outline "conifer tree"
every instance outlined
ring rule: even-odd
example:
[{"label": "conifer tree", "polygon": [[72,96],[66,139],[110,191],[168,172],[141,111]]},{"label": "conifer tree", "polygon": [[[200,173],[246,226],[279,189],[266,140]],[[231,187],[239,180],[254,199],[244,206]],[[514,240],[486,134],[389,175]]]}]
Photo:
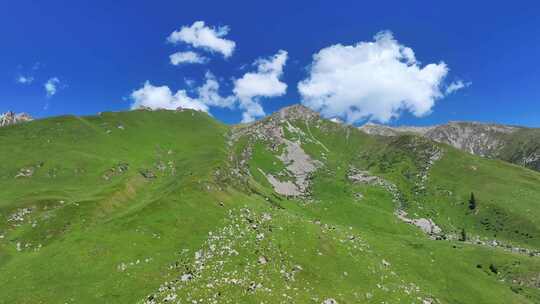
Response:
[{"label": "conifer tree", "polygon": [[471,210],[475,210],[477,206],[476,200],[473,192],[471,192],[471,195],[469,201],[469,209]]}]

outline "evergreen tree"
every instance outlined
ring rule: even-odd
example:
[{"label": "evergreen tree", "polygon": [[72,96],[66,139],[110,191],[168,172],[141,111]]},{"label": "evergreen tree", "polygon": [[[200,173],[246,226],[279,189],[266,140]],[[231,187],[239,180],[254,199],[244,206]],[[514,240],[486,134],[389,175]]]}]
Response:
[{"label": "evergreen tree", "polygon": [[474,194],[474,193],[471,192],[471,195],[469,201],[469,209],[471,210],[475,210],[477,206],[476,201]]}]

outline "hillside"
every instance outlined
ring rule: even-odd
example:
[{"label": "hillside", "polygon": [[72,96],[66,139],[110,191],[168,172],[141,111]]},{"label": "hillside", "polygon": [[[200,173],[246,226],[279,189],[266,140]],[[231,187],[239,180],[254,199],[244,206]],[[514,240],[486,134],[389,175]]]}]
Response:
[{"label": "hillside", "polygon": [[[227,127],[205,113],[194,111],[138,111],[110,113],[86,117],[65,116],[32,121],[0,128],[0,223],[0,303],[433,303],[540,303],[540,173],[498,160],[483,158],[409,132],[388,137],[368,135],[354,127],[332,122],[301,106],[292,106],[254,123]],[[513,131],[515,142],[528,139],[528,130]],[[497,157],[508,159],[518,154],[501,148]]]},{"label": "hillside", "polygon": [[538,171],[540,171],[540,129],[529,128],[496,124],[487,124],[472,122],[449,122],[451,123],[427,127],[392,127],[369,123],[359,128],[368,134],[384,136],[395,136],[403,134],[416,134],[438,142],[448,144],[454,147],[467,152],[484,157],[501,159],[507,161]]}]

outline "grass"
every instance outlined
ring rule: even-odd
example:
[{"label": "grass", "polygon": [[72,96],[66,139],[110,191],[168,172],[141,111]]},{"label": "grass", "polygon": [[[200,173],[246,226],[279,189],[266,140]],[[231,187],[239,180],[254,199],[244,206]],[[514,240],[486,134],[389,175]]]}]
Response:
[{"label": "grass", "polygon": [[[290,140],[301,140],[304,151],[325,165],[312,176],[310,200],[280,197],[257,169],[273,174],[285,171],[285,166],[264,142],[241,139],[232,146],[227,144],[230,128],[203,113],[191,111],[134,111],[123,113],[107,113],[92,117],[57,117],[0,129],[0,236],[0,303],[143,303],[151,294],[157,301],[173,295],[168,288],[158,292],[159,286],[175,286],[176,301],[206,303],[215,300],[220,303],[319,303],[331,297],[341,303],[420,303],[427,298],[442,303],[538,303],[540,299],[537,279],[540,269],[539,259],[494,248],[455,241],[433,241],[418,229],[397,219],[392,196],[380,187],[349,183],[347,175],[350,166],[366,169],[395,183],[406,198],[408,214],[431,218],[448,233],[465,228],[468,234],[532,249],[540,249],[538,207],[540,174],[514,165],[475,157],[443,145],[444,155],[431,169],[425,191],[416,191],[416,176],[425,160],[421,154],[431,145],[413,136],[404,136],[392,141],[370,137],[355,129],[323,120],[290,122],[305,135],[287,130],[285,134]],[[253,145],[249,168],[251,174],[244,182],[230,172],[248,145]],[[478,210],[471,212],[466,206],[471,191],[477,196]],[[23,168],[33,168],[32,177],[14,178]],[[24,208],[31,208],[20,220],[8,220]],[[215,250],[226,246],[239,254],[222,254]],[[197,274],[194,279],[183,281],[178,278],[191,271]],[[199,270],[200,261],[196,252],[201,252],[205,267]],[[128,170],[117,169],[127,163]]]}]

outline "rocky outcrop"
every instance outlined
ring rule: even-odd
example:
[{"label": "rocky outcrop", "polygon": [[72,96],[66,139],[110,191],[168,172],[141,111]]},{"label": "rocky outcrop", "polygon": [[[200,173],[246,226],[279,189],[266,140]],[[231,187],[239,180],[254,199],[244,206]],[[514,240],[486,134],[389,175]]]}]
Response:
[{"label": "rocky outcrop", "polygon": [[[326,150],[328,149],[320,142],[311,135],[294,126],[291,122],[297,121],[301,121],[307,124],[312,121],[319,118],[319,114],[301,105],[295,105],[285,108],[259,121],[252,123],[239,126],[235,129],[231,135],[232,143],[242,137],[247,137],[249,143],[241,154],[243,159],[238,162],[240,168],[236,168],[236,172],[243,172],[248,175],[250,171],[245,168],[252,152],[252,146],[258,141],[263,142],[269,151],[273,152],[286,168],[278,174],[274,175],[257,168],[259,172],[265,176],[267,180],[273,187],[276,193],[287,196],[309,197],[310,178],[313,173],[323,165],[320,161],[313,159],[302,148],[302,143],[312,143],[320,145]],[[286,131],[296,138],[286,138]]]},{"label": "rocky outcrop", "polygon": [[7,126],[24,122],[33,120],[31,116],[25,113],[15,113],[11,111],[9,111],[5,113],[0,115],[0,127],[4,127]]},{"label": "rocky outcrop", "polygon": [[438,239],[442,237],[442,229],[438,226],[435,223],[432,219],[427,218],[423,218],[413,219],[409,218],[407,212],[401,210],[397,210],[396,214],[399,219],[405,222],[413,225],[419,228],[425,233],[435,239]]}]

